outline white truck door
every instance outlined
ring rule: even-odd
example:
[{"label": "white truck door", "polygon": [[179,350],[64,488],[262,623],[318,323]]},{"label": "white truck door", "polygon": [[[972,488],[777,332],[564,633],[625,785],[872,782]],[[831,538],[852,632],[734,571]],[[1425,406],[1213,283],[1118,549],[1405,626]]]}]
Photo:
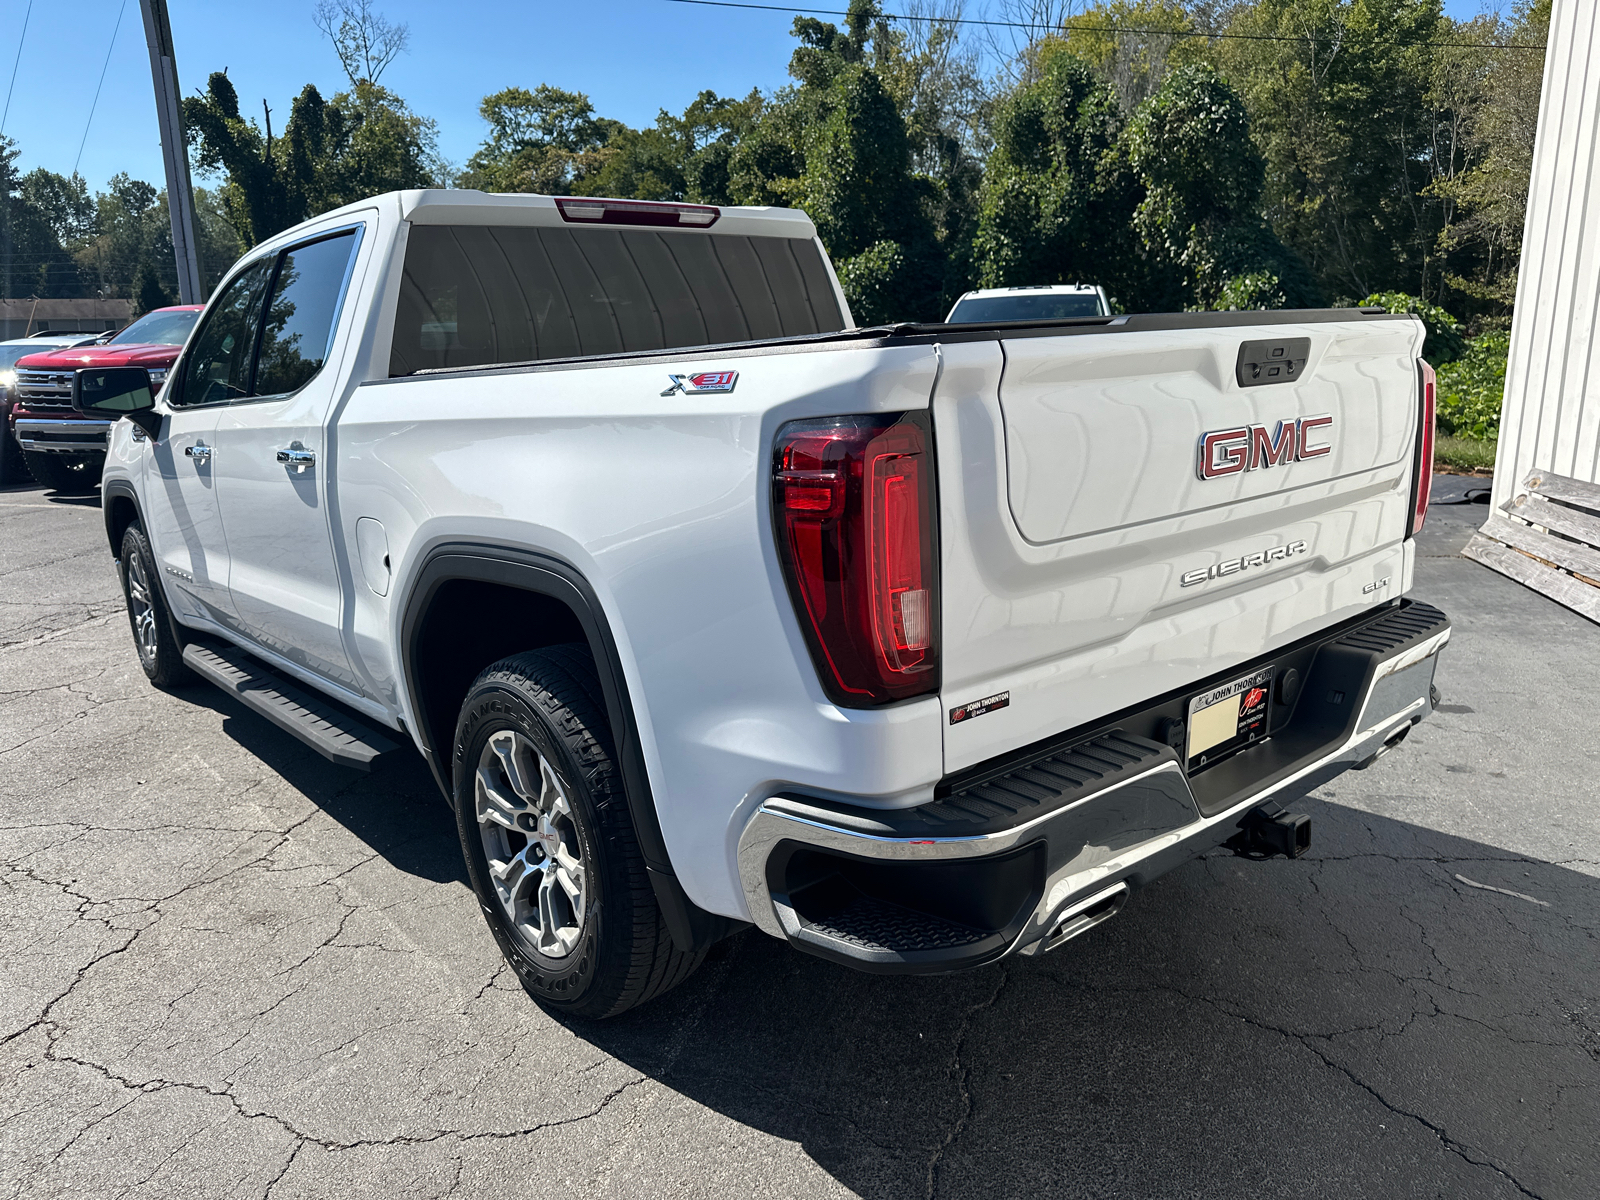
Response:
[{"label": "white truck door", "polygon": [[172,410],[160,441],[153,446],[152,465],[145,482],[150,501],[146,506],[152,544],[174,606],[181,613],[233,626],[234,611],[229,591],[229,563],[217,487],[216,428],[227,404],[248,395],[251,369],[265,292],[274,260],[269,257],[251,264],[236,274],[202,319],[166,393]]},{"label": "white truck door", "polygon": [[336,370],[325,369],[360,234],[348,226],[289,248],[276,257],[250,397],[227,407],[216,428],[217,482],[229,550],[229,591],[243,631],[263,647],[327,679],[351,688],[356,685],[341,636],[341,590],[327,509],[328,464],[323,461],[323,431],[336,386]]},{"label": "white truck door", "polygon": [[226,623],[233,610],[227,587],[228,573],[227,553],[216,496],[212,458],[219,410],[215,408],[176,409],[168,419],[163,438],[153,446],[145,483],[152,502],[145,505],[153,551],[163,574],[165,590],[178,614]]}]

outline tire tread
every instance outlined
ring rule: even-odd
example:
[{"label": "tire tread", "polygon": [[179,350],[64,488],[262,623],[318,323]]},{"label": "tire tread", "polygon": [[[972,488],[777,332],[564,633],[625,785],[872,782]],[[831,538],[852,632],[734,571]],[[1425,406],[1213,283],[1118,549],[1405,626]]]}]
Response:
[{"label": "tire tread", "polygon": [[[131,553],[142,557],[146,577],[149,581],[157,635],[157,662],[154,671],[145,666],[142,655],[138,655],[141,668],[155,687],[170,691],[195,681],[194,674],[182,658],[182,649],[173,633],[173,625],[159,577],[150,543],[139,522],[134,520],[124,531],[118,563],[123,582],[125,605],[127,601],[127,580],[126,561]],[[131,606],[129,610],[130,630],[132,623]],[[138,656],[137,639],[134,648]]]},{"label": "tire tread", "polygon": [[616,766],[614,744],[599,680],[587,646],[564,644],[510,656],[483,669],[468,692],[469,700],[483,688],[497,685],[514,692],[540,711],[585,773],[584,783],[594,804],[604,855],[615,856],[614,882],[619,881],[624,895],[607,898],[604,920],[626,923],[627,965],[609,989],[615,995],[594,997],[596,1004],[573,1011],[588,1017],[612,1017],[667,992],[687,978],[705,957],[705,950],[681,951],[671,937],[648,876]]}]

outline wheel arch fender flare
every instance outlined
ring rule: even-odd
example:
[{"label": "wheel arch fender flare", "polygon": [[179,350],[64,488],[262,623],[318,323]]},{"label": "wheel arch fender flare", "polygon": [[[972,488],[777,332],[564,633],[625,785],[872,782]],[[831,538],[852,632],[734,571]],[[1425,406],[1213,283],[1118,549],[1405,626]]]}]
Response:
[{"label": "wheel arch fender flare", "polygon": [[638,720],[613,631],[597,593],[583,573],[570,562],[548,553],[475,542],[454,542],[432,547],[411,577],[400,606],[399,651],[403,690],[417,726],[413,732],[443,793],[454,804],[452,781],[456,751],[454,719],[446,731],[430,715],[422,650],[429,613],[442,587],[452,582],[465,581],[492,584],[538,595],[563,603],[578,620],[595,663],[624,785],[624,793],[642,856],[672,936],[684,948],[709,944],[741,924],[703,911],[687,898],[672,866],[651,789]]},{"label": "wheel arch fender flare", "polygon": [[[128,528],[135,523],[140,524],[148,541],[149,533],[135,486],[128,479],[116,478],[102,484],[102,510],[110,551],[117,565],[119,580],[125,584],[121,559],[123,538]],[[158,557],[153,564],[153,585],[160,591],[163,609],[175,643],[181,649],[191,636],[177,618]]]},{"label": "wheel arch fender flare", "polygon": [[130,523],[142,520],[142,511],[136,491],[132,483],[126,479],[116,478],[105,482],[102,486],[102,498],[103,518],[111,552],[114,557],[120,554],[122,536]]}]

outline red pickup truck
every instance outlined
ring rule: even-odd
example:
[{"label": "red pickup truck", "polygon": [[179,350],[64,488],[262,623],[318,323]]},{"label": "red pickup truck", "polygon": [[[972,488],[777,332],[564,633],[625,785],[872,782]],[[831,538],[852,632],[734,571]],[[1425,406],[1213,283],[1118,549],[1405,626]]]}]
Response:
[{"label": "red pickup truck", "polygon": [[110,422],[77,414],[72,407],[73,372],[86,367],[131,366],[148,368],[153,384],[161,384],[204,306],[192,305],[153,309],[105,343],[30,355],[18,360],[9,423],[35,480],[46,487],[65,492],[91,492],[99,485]]}]

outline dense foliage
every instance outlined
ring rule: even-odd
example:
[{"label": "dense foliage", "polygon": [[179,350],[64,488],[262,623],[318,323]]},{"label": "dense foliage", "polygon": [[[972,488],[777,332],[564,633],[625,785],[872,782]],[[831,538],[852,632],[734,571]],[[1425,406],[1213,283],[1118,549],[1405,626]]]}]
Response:
[{"label": "dense foliage", "polygon": [[1419,297],[1401,292],[1386,292],[1372,294],[1361,301],[1361,306],[1379,308],[1391,313],[1408,313],[1418,316],[1424,324],[1426,335],[1422,350],[1422,357],[1436,368],[1460,358],[1466,351],[1468,344],[1455,317],[1438,305],[1431,304]]},{"label": "dense foliage", "polygon": [[274,138],[269,111],[264,104],[264,125],[242,115],[235,87],[223,71],[211,75],[204,95],[184,99],[184,116],[200,172],[225,174],[221,195],[225,212],[248,246],[317,214],[385,190],[422,187],[439,180],[434,121],[413,114],[399,97],[366,79],[328,101],[309,83],[295,99],[280,137]]},{"label": "dense foliage", "polygon": [[1438,368],[1437,416],[1439,432],[1443,435],[1482,440],[1494,440],[1498,435],[1510,339],[1506,331],[1492,330],[1483,333],[1468,343],[1461,357]]},{"label": "dense foliage", "polygon": [[[40,168],[18,176],[14,166],[16,151],[10,138],[0,138],[0,287],[6,297],[132,297],[138,311],[178,302],[178,290],[166,194],[148,183],[121,174],[114,176],[105,190],[91,194],[81,176],[65,176]],[[244,249],[215,192],[200,187],[195,194],[198,246],[203,283],[211,287]]]},{"label": "dense foliage", "polygon": [[[383,189],[448,184],[492,190],[796,206],[813,216],[859,321],[936,320],[967,287],[1082,281],[1102,284],[1122,309],[1245,308],[1372,302],[1419,312],[1429,324],[1428,357],[1439,364],[1478,363],[1458,394],[1485,395],[1496,342],[1475,335],[1509,326],[1551,0],[1517,0],[1509,15],[1457,21],[1442,15],[1439,0],[1067,0],[1026,10],[1036,30],[1006,49],[961,40],[965,25],[885,16],[878,0],[852,0],[842,24],[797,16],[789,87],[732,99],[702,90],[687,108],[639,129],[596,113],[588,96],[550,83],[513,84],[482,98],[486,137],[460,172],[439,159],[435,125],[377,82],[408,36],[362,0],[322,0],[315,16],[351,86],[329,99],[308,84],[275,134],[270,108],[250,117],[224,72],[184,102],[198,177],[205,265],[309,216]],[[164,294],[173,273],[162,261],[165,200],[149,185],[121,178],[92,198],[80,181],[37,171],[19,179],[2,154],[0,238],[9,294]],[[1027,0],[1000,0],[993,16],[1022,16]]]}]

